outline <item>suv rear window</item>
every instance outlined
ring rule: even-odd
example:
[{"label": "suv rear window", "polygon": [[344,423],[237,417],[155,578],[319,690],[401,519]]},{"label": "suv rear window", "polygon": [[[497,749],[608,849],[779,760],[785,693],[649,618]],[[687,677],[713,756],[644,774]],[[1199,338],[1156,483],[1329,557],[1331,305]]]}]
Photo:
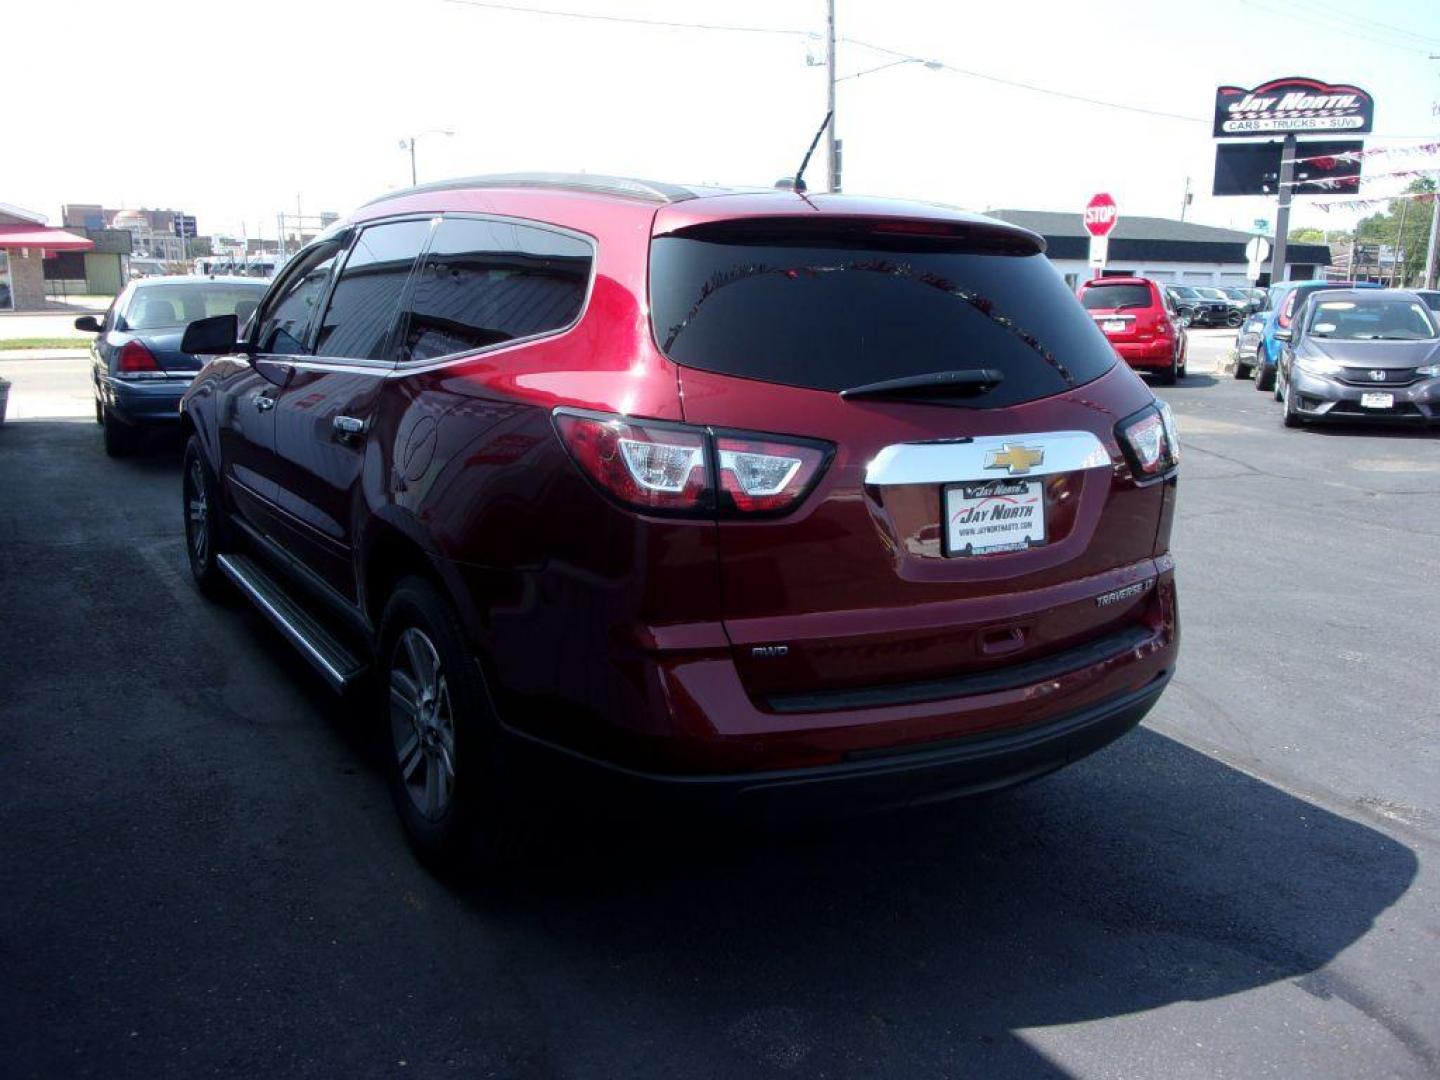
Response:
[{"label": "suv rear window", "polygon": [[751,221],[696,227],[652,240],[650,285],[652,322],[656,340],[669,359],[691,368],[817,390],[836,391],[890,379],[950,370],[998,367],[1006,377],[995,389],[964,402],[975,408],[1001,407],[1059,393],[1100,376],[1116,363],[1114,351],[1043,254],[1026,238],[1009,235],[934,237],[885,233],[830,222],[826,232]]},{"label": "suv rear window", "polygon": [[1089,310],[1129,308],[1146,308],[1151,306],[1152,302],[1150,291],[1146,286],[1135,284],[1103,284],[1087,287],[1082,297],[1083,306]]}]

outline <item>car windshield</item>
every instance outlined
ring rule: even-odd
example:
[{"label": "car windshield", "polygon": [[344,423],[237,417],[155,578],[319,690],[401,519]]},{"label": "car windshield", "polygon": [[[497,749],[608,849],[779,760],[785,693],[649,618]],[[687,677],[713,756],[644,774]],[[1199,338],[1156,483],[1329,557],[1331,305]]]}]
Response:
[{"label": "car windshield", "polygon": [[1440,292],[1434,291],[1425,291],[1418,294],[1428,307],[1433,311],[1440,311]]},{"label": "car windshield", "polygon": [[1227,298],[1223,292],[1217,288],[1197,288],[1195,291],[1204,298],[1212,299],[1225,300]]},{"label": "car windshield", "polygon": [[256,284],[204,282],[195,284],[185,283],[145,286],[137,289],[128,304],[124,316],[124,328],[133,331],[180,327],[199,319],[219,315],[235,314],[242,322],[253,311],[264,291],[264,285]]},{"label": "car windshield", "polygon": [[1308,326],[1309,336],[1320,338],[1350,340],[1427,340],[1437,337],[1437,328],[1433,316],[1424,304],[1414,300],[1398,299],[1366,300],[1327,300],[1316,304]]},{"label": "car windshield", "polygon": [[1195,289],[1187,286],[1175,286],[1170,289],[1173,294],[1186,299],[1194,299],[1199,295]]},{"label": "car windshield", "polygon": [[1142,308],[1150,306],[1151,300],[1149,289],[1144,285],[1128,283],[1126,284],[1101,284],[1088,287],[1082,297],[1083,306],[1089,310],[1117,310],[1123,308]]}]

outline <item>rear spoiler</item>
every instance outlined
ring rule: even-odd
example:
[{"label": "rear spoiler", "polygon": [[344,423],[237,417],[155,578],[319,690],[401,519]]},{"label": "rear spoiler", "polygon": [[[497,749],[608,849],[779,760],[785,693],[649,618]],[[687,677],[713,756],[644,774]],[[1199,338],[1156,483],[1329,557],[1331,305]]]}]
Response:
[{"label": "rear spoiler", "polygon": [[1047,248],[1044,239],[1034,232],[989,218],[960,221],[893,217],[874,217],[828,214],[799,217],[772,216],[742,217],[684,225],[654,235],[700,241],[788,245],[831,245],[881,250],[942,250],[1011,255],[1043,254]]}]

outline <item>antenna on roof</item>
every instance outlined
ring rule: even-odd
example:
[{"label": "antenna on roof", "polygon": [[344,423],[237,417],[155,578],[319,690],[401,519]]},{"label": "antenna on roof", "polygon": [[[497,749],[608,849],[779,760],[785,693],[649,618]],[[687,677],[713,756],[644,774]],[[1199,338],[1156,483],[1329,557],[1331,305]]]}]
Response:
[{"label": "antenna on roof", "polygon": [[783,180],[777,183],[777,187],[791,189],[801,194],[805,193],[807,189],[803,177],[805,171],[822,135],[831,122],[833,115],[833,110],[829,110],[826,115],[815,135],[792,181]]}]

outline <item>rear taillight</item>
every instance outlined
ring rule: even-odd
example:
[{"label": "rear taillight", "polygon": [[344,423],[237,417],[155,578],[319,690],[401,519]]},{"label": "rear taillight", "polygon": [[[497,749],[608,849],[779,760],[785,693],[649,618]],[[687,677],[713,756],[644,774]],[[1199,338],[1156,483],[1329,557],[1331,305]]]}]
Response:
[{"label": "rear taillight", "polygon": [[143,344],[137,341],[130,341],[123,345],[118,353],[116,365],[117,372],[123,374],[136,374],[146,372],[158,372],[159,368],[153,355]]},{"label": "rear taillight", "polygon": [[1179,460],[1179,446],[1172,413],[1167,403],[1157,400],[1150,405],[1119,423],[1116,429],[1118,441],[1128,460],[1136,479],[1144,480],[1163,475],[1176,467]]},{"label": "rear taillight", "polygon": [[811,489],[824,468],[832,449],[826,444],[662,422],[564,410],[555,412],[555,424],[566,448],[583,471],[610,496],[635,509],[674,515],[742,517],[784,513],[796,507]]},{"label": "rear taillight", "polygon": [[781,511],[795,504],[809,488],[823,466],[827,453],[819,447],[718,433],[715,437],[722,500],[744,514]]},{"label": "rear taillight", "polygon": [[683,513],[711,510],[713,503],[703,431],[676,425],[639,422],[581,414],[557,413],[554,420],[567,448],[583,471],[614,497],[634,507]]}]

